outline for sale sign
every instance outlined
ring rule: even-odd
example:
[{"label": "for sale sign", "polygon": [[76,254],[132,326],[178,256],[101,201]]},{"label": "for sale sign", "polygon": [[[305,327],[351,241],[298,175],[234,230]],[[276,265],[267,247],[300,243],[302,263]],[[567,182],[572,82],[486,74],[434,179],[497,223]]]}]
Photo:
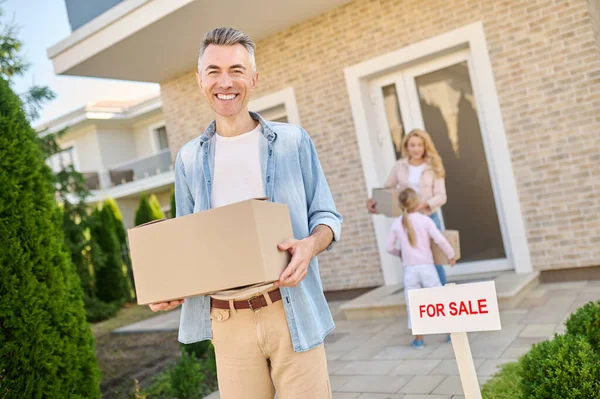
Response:
[{"label": "for sale sign", "polygon": [[417,289],[408,291],[412,332],[414,335],[462,332],[501,330],[501,325],[494,281],[477,283],[454,285],[433,288]]}]

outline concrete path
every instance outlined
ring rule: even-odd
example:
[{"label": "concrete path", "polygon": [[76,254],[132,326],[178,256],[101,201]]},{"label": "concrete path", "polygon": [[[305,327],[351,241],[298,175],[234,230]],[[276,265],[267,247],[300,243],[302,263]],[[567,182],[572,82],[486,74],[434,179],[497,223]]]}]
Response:
[{"label": "concrete path", "polygon": [[115,330],[112,332],[116,334],[125,333],[144,333],[155,332],[178,331],[181,309],[179,306],[178,308],[167,313],[160,313],[156,316]]},{"label": "concrete path", "polygon": [[[392,319],[361,321],[337,320],[334,332],[325,340],[334,399],[460,399],[463,394],[451,344],[446,344],[444,335],[426,336],[426,347],[420,351],[409,347],[412,338],[406,326],[406,316]],[[471,333],[469,337],[480,383],[484,383],[496,372],[499,365],[515,360],[529,350],[532,345],[564,331],[564,322],[574,310],[590,301],[600,299],[600,281],[542,284],[527,296],[516,309],[501,311],[502,331],[493,332]],[[172,312],[119,330],[120,332],[157,331],[167,328],[177,328],[178,312]],[[209,399],[217,399],[219,394],[215,393]],[[341,317],[341,312],[335,311],[337,318]]]}]

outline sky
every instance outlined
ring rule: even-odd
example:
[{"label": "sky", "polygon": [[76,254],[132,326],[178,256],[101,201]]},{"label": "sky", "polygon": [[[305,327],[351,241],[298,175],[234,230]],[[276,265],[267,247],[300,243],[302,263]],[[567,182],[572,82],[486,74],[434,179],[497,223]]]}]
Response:
[{"label": "sky", "polygon": [[40,114],[40,118],[34,122],[34,126],[51,120],[89,103],[105,100],[113,100],[126,101],[158,94],[160,89],[158,84],[65,76],[55,76],[52,63],[47,57],[46,50],[72,33],[69,23],[64,0],[6,0],[0,3],[0,7],[4,9],[3,24],[13,20],[20,29],[18,37],[23,43],[23,54],[32,66],[23,77],[15,79],[14,89],[19,93],[24,92],[33,84],[49,86],[57,95],[56,99],[44,106]]}]

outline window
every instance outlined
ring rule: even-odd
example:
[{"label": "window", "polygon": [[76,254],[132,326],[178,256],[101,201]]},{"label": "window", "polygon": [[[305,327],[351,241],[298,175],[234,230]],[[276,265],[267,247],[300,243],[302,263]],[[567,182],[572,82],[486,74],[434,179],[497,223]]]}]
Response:
[{"label": "window", "polygon": [[248,105],[250,111],[258,112],[264,119],[276,122],[292,123],[298,125],[300,124],[298,109],[293,88],[290,87],[279,91],[272,93],[251,101]]},{"label": "window", "polygon": [[48,158],[47,158],[46,162],[53,172],[57,173],[63,170],[72,165],[77,169],[77,162],[76,151],[75,147],[72,145],[55,154]]},{"label": "window", "polygon": [[288,123],[288,119],[286,110],[284,104],[266,109],[259,112],[262,117],[266,120],[277,122]]},{"label": "window", "polygon": [[158,152],[169,148],[166,126],[162,126],[155,129],[154,128],[155,141],[157,148]]}]

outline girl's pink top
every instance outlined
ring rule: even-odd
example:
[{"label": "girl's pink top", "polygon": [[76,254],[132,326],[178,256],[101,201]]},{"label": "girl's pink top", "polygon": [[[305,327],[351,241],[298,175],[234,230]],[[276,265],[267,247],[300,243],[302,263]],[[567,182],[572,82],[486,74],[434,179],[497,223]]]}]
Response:
[{"label": "girl's pink top", "polygon": [[412,247],[409,242],[407,233],[402,224],[402,216],[396,219],[393,224],[389,233],[386,248],[387,252],[402,257],[403,266],[409,266],[434,264],[433,255],[431,249],[431,238],[450,259],[455,256],[454,250],[430,217],[418,212],[413,212],[408,215],[409,221],[413,227],[416,237],[416,246]]}]

